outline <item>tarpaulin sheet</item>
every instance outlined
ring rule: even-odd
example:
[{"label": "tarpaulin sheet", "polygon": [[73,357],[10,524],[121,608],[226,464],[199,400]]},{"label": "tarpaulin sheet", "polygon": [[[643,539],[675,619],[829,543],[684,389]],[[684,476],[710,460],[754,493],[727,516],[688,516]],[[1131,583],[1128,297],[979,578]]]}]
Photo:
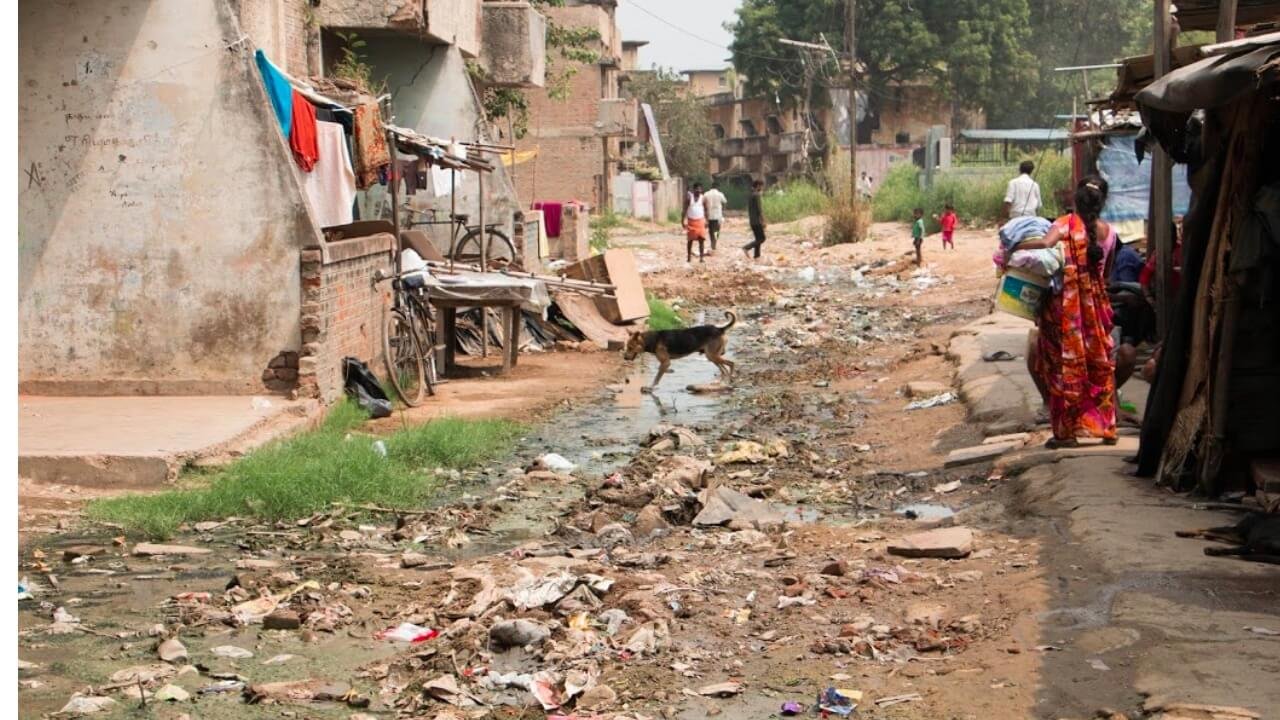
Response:
[{"label": "tarpaulin sheet", "polygon": [[[1142,164],[1138,163],[1134,146],[1136,134],[1110,135],[1105,139],[1097,160],[1099,172],[1109,185],[1108,199],[1101,215],[1103,220],[1113,223],[1148,219],[1150,184],[1152,163],[1149,157]],[[1173,211],[1175,215],[1185,214],[1189,205],[1191,192],[1187,179],[1187,167],[1181,163],[1173,166]]]},{"label": "tarpaulin sheet", "polygon": [[497,273],[483,273],[459,270],[453,273],[428,274],[424,278],[429,301],[446,303],[457,306],[470,306],[512,304],[519,304],[523,309],[540,314],[550,305],[550,298],[544,282],[534,279],[513,277]]}]

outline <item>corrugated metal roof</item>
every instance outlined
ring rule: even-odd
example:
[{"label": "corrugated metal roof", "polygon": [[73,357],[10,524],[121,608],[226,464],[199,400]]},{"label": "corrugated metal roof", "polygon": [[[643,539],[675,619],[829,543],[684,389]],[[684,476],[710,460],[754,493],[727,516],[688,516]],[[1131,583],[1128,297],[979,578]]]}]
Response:
[{"label": "corrugated metal roof", "polygon": [[962,139],[983,141],[1034,142],[1046,142],[1065,141],[1069,139],[1069,134],[1066,129],[1058,128],[1023,128],[1021,129],[974,129],[962,130],[959,135]]}]

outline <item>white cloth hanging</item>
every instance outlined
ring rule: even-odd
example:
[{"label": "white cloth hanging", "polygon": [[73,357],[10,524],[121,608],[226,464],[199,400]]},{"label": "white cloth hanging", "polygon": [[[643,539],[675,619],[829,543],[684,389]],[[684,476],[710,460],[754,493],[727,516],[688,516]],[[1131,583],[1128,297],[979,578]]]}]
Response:
[{"label": "white cloth hanging", "polygon": [[353,205],[356,194],[355,176],[349,155],[343,125],[336,123],[317,121],[317,142],[319,157],[312,171],[304,174],[304,188],[321,228],[351,223],[353,219]]}]

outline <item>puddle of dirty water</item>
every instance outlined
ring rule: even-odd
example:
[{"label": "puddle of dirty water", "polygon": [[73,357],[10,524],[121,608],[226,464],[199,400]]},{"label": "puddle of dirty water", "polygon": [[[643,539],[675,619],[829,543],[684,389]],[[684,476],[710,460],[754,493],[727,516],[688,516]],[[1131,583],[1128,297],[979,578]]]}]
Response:
[{"label": "puddle of dirty water", "polygon": [[955,513],[951,508],[943,505],[930,503],[911,503],[897,508],[894,512],[908,518],[928,522],[941,520],[954,517]]}]

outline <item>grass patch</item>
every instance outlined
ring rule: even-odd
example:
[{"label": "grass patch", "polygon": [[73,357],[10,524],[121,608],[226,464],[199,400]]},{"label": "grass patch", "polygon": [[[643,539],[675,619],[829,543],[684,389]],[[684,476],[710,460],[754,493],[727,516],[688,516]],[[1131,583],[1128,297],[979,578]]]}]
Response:
[{"label": "grass patch", "polygon": [[827,192],[811,181],[807,180],[795,180],[764,192],[762,202],[765,219],[770,224],[791,222],[808,216],[824,214],[830,205],[830,197]]},{"label": "grass patch", "polygon": [[627,226],[626,220],[620,215],[610,209],[589,219],[591,234],[589,241],[589,245],[593,252],[597,254],[603,253],[610,248],[610,231],[616,228]]},{"label": "grass patch", "polygon": [[91,519],[121,525],[126,531],[156,538],[168,537],[183,523],[239,516],[266,522],[295,519],[330,508],[335,502],[368,503],[407,508],[420,506],[439,487],[432,470],[437,467],[464,468],[479,464],[502,453],[523,430],[518,424],[504,420],[470,420],[443,418],[381,438],[389,450],[385,459],[373,450],[374,437],[356,432],[368,417],[352,402],[335,405],[319,428],[263,446],[224,468],[187,479],[187,487],[153,495],[128,496],[94,501],[86,512]]},{"label": "grass patch", "polygon": [[683,210],[681,209],[673,208],[668,210],[667,217],[668,223],[678,225],[682,224],[682,216]]},{"label": "grass patch", "polygon": [[[1005,172],[985,178],[943,173],[935,176],[934,186],[926,191],[919,187],[919,170],[914,164],[904,163],[895,166],[888,172],[873,198],[873,216],[876,221],[911,222],[914,207],[923,207],[929,233],[940,229],[933,216],[941,214],[947,201],[954,205],[962,224],[986,225],[999,223],[1003,209],[1003,200],[1007,182],[1017,175],[1017,166],[1008,167]],[[1071,161],[1068,156],[1050,152],[1026,158],[1036,163],[1035,179],[1040,183],[1043,203],[1041,214],[1055,218],[1063,212],[1057,199],[1057,191],[1070,186]]]},{"label": "grass patch", "polygon": [[649,330],[667,330],[680,329],[686,327],[685,321],[670,304],[649,293],[647,297],[650,314],[648,321]]}]

